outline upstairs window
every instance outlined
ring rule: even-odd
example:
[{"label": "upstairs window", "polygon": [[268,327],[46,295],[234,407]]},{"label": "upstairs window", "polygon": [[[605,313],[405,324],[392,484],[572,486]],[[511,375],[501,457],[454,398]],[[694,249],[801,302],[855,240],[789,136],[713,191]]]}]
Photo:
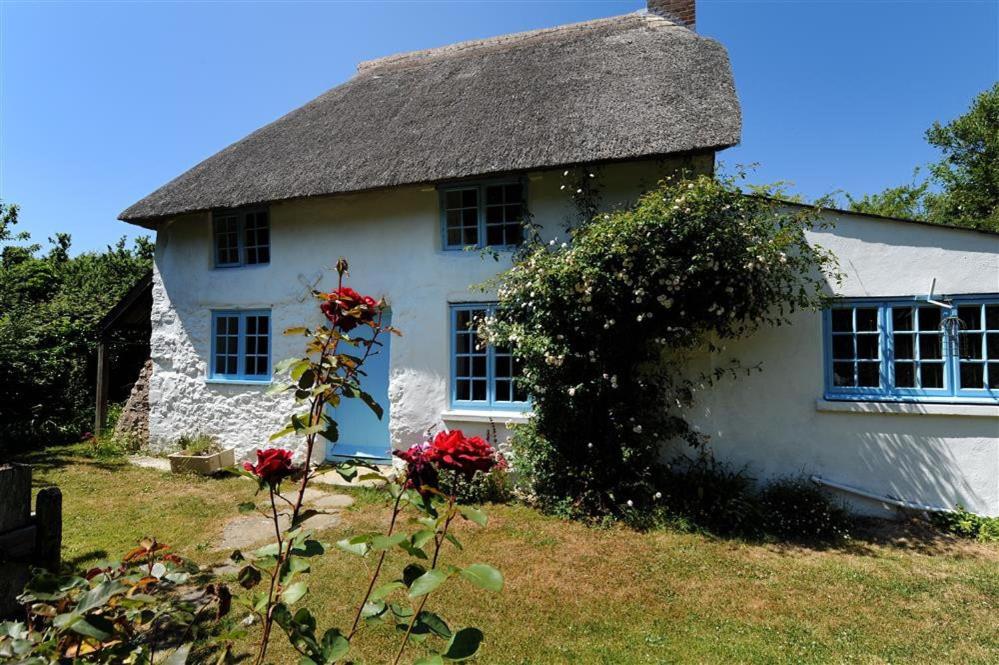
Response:
[{"label": "upstairs window", "polygon": [[877,302],[871,301],[841,302],[827,312],[825,322],[827,371],[826,392],[830,398],[884,400],[999,401],[999,296],[983,297],[959,297],[945,308],[912,298]]},{"label": "upstairs window", "polygon": [[211,379],[222,380],[256,381],[266,382],[270,380],[270,312],[266,310],[228,310],[212,312],[212,345],[209,375]]},{"label": "upstairs window", "polygon": [[520,363],[514,359],[509,349],[482,344],[476,329],[476,321],[493,312],[494,306],[486,304],[452,305],[451,312],[452,364],[451,379],[451,406],[478,408],[505,408],[522,410],[528,407],[528,397],[516,379],[521,375]]},{"label": "upstairs window", "polygon": [[463,249],[467,247],[515,247],[523,242],[523,225],[525,214],[525,186],[519,181],[506,181],[448,187],[441,190],[441,203],[443,234],[443,245],[445,249]]},{"label": "upstairs window", "polygon": [[269,215],[267,210],[244,210],[236,211],[216,212],[213,217],[214,235],[214,255],[216,267],[236,267],[246,265],[268,264],[270,258]]}]

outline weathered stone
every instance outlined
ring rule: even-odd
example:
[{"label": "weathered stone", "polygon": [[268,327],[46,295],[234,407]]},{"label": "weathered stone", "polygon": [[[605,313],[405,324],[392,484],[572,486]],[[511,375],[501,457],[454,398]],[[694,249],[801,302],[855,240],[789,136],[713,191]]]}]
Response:
[{"label": "weathered stone", "polygon": [[129,463],[136,466],[155,469],[161,471],[170,472],[170,463],[169,459],[160,457],[142,456],[138,455],[128,457]]},{"label": "weathered stone", "polygon": [[343,494],[330,494],[319,498],[312,502],[313,507],[324,509],[337,509],[349,507],[354,504],[354,500],[351,496]]},{"label": "weathered stone", "polygon": [[149,386],[153,368],[152,359],[145,362],[125,404],[114,429],[114,436],[133,440],[137,447],[146,447],[149,440]]},{"label": "weathered stone", "polygon": [[[261,515],[244,515],[229,520],[223,528],[223,539],[216,549],[226,551],[238,549],[249,549],[274,541],[275,537],[273,519]],[[320,513],[310,517],[303,522],[304,527],[316,532],[337,526],[342,519],[338,513]],[[286,530],[290,523],[290,513],[283,512],[279,514],[279,525],[282,531]]]}]

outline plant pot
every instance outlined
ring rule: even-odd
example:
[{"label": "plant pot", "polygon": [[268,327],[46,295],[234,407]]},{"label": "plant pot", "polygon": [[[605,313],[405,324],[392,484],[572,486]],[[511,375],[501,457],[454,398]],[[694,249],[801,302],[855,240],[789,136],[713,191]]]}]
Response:
[{"label": "plant pot", "polygon": [[189,455],[182,451],[168,456],[172,473],[193,473],[206,476],[213,475],[225,468],[234,466],[235,462],[234,449],[227,449],[220,452],[206,455]]}]

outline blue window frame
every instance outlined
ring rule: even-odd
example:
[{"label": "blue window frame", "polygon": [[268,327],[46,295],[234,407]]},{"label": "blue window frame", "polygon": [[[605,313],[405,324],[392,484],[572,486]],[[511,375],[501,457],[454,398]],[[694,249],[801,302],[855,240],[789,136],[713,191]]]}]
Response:
[{"label": "blue window frame", "polygon": [[271,377],[270,349],[271,345],[271,318],[269,310],[212,310],[212,339],[209,378],[216,380],[251,381],[269,382]]},{"label": "blue window frame", "polygon": [[526,208],[526,184],[520,180],[504,180],[464,184],[440,188],[440,202],[443,248],[450,250],[459,250],[468,247],[514,247],[523,243],[523,226]]},{"label": "blue window frame", "polygon": [[955,296],[940,306],[919,298],[843,300],[834,305],[824,313],[826,381],[826,398],[884,401],[942,401],[999,402],[999,295],[984,296]]},{"label": "blue window frame", "polygon": [[495,305],[487,303],[451,305],[451,405],[455,407],[523,410],[529,407],[529,398],[516,379],[520,376],[521,368],[519,363],[506,348],[482,344],[474,322],[494,312]]},{"label": "blue window frame", "polygon": [[213,216],[214,263],[217,268],[239,266],[268,264],[270,259],[269,213],[266,209],[218,211]]}]

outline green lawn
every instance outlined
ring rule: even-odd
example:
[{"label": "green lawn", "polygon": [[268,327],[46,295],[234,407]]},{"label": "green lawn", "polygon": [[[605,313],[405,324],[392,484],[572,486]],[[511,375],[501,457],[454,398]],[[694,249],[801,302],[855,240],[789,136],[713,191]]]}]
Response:
[{"label": "green lawn", "polygon": [[[459,581],[432,597],[430,606],[454,626],[473,625],[483,628],[487,638],[477,663],[521,663],[924,662],[999,663],[999,547],[932,538],[916,530],[874,529],[844,547],[825,550],[744,542],[669,531],[638,533],[620,528],[596,529],[547,517],[523,506],[488,506],[491,521],[487,530],[461,524],[466,551],[447,554],[454,563],[481,561],[497,565],[507,578],[502,594],[487,594]],[[56,484],[64,491],[64,559],[78,566],[121,554],[143,535],[152,535],[202,564],[223,560],[226,554],[212,550],[225,520],[238,514],[236,504],[252,494],[253,485],[241,479],[214,480],[183,477],[78,456],[79,449],[68,448],[33,455],[36,486]],[[368,562],[335,550],[318,560],[308,578],[312,593],[306,598],[322,629],[335,625],[349,628],[353,605],[361,594]],[[346,514],[342,525],[321,536],[328,542],[363,530],[381,529],[387,510],[373,492],[365,492]],[[359,639],[354,655],[362,662],[384,662],[383,650],[397,643],[388,630],[374,629]],[[291,651],[279,639],[271,655],[276,663],[296,663]],[[397,572],[400,560],[389,560],[389,571]]]}]

